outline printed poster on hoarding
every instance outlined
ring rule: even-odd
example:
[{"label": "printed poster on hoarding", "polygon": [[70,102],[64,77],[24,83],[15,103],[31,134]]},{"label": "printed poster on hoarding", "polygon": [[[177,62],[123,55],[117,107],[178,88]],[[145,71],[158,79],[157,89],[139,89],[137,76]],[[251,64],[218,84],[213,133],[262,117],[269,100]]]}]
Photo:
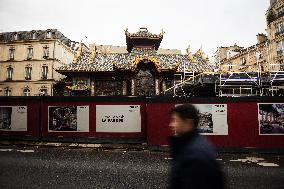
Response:
[{"label": "printed poster on hoarding", "polygon": [[259,103],[258,106],[258,110],[259,130],[259,134],[262,135],[284,135],[284,103]]},{"label": "printed poster on hoarding", "polygon": [[124,133],[137,132],[141,132],[141,122],[140,105],[97,105],[96,108],[96,132],[101,132]]},{"label": "printed poster on hoarding", "polygon": [[48,131],[51,132],[89,132],[89,106],[48,106]]},{"label": "printed poster on hoarding", "polygon": [[199,113],[199,123],[198,128],[201,134],[206,135],[228,135],[227,111],[227,105],[225,104],[192,104],[198,109]]},{"label": "printed poster on hoarding", "polygon": [[0,106],[0,130],[3,131],[27,131],[27,106]]}]

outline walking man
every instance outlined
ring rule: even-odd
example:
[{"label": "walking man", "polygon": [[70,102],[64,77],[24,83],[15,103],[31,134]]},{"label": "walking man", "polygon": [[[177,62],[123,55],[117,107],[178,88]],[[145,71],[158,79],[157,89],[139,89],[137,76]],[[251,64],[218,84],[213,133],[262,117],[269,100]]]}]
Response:
[{"label": "walking man", "polygon": [[170,186],[171,189],[221,189],[225,188],[224,183],[224,177],[220,166],[216,160],[216,156],[215,152],[213,148],[210,144],[204,137],[200,135],[197,128],[199,120],[198,111],[193,105],[189,104],[186,104],[177,106],[171,110],[170,114],[171,116],[171,120],[169,126],[175,135],[170,138],[171,147],[172,159],[171,175]]}]

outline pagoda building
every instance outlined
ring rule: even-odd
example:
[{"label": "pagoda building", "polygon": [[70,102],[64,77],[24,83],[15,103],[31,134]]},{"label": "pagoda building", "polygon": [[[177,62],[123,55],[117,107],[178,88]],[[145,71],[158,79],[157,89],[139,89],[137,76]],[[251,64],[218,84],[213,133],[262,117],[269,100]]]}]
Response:
[{"label": "pagoda building", "polygon": [[56,71],[66,76],[69,81],[69,86],[65,87],[70,91],[70,95],[105,96],[148,96],[163,95],[165,91],[173,86],[187,73],[193,73],[213,72],[214,66],[209,63],[208,57],[206,58],[204,53],[201,49],[193,55],[188,48],[186,54],[182,54],[179,50],[163,49],[159,48],[164,36],[163,30],[160,34],[152,34],[143,26],[137,33],[129,33],[127,28],[125,31],[126,41],[126,47],[116,47],[115,51],[110,50],[111,46],[103,49],[102,46],[92,45],[88,48],[82,44],[78,50],[73,63],[59,67]]}]

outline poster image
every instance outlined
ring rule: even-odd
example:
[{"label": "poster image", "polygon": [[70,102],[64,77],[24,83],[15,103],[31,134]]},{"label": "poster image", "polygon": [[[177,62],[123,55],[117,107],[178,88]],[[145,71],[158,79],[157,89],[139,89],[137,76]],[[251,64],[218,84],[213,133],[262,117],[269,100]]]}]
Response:
[{"label": "poster image", "polygon": [[88,132],[89,130],[89,106],[49,106],[48,109],[48,118],[49,116],[48,123],[48,128],[49,132],[63,131],[76,132]]},{"label": "poster image", "polygon": [[198,109],[199,113],[199,120],[198,129],[201,134],[206,135],[228,135],[227,111],[227,105],[225,104],[192,104]]},{"label": "poster image", "polygon": [[141,122],[140,105],[97,105],[96,108],[96,131],[99,132],[125,133],[137,132],[141,132]]},{"label": "poster image", "polygon": [[272,104],[274,103],[259,103],[258,106],[258,110],[259,130],[259,134],[262,135],[284,135],[284,103]]},{"label": "poster image", "polygon": [[3,131],[27,131],[27,106],[0,106],[0,130]]}]

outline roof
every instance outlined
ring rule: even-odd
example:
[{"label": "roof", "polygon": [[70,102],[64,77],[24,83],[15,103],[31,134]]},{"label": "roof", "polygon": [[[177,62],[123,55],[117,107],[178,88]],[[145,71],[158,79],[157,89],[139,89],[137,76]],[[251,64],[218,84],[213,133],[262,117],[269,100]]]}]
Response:
[{"label": "roof", "polygon": [[57,71],[60,72],[110,72],[114,71],[118,69],[123,70],[128,70],[132,71],[136,69],[137,64],[141,61],[149,61],[154,63],[159,71],[164,70],[174,70],[178,72],[186,71],[203,72],[210,72],[214,70],[214,66],[210,65],[206,60],[202,59],[202,57],[195,56],[193,60],[188,57],[188,55],[176,54],[158,54],[156,50],[151,49],[139,48],[133,48],[131,53],[98,53],[94,56],[90,51],[86,52],[83,52],[77,62],[60,67]]},{"label": "roof", "polygon": [[136,37],[140,38],[138,37],[145,38],[163,38],[163,32],[159,34],[156,34],[150,33],[146,27],[141,27],[138,32],[134,33],[129,33],[127,28],[125,31],[125,33],[127,37],[131,37],[132,38]]},{"label": "roof", "polygon": [[156,34],[150,33],[146,27],[141,27],[138,32],[134,33],[129,33],[127,28],[125,31],[126,38],[127,50],[129,53],[131,52],[133,47],[146,46],[151,47],[156,49],[154,50],[158,50],[161,42],[162,41],[164,32],[163,31],[159,34]]},{"label": "roof", "polygon": [[[77,42],[75,42],[64,36],[61,32],[56,29],[49,29],[45,30],[39,30],[25,31],[7,32],[0,33],[0,42],[4,42],[8,43],[18,41],[30,41],[41,40],[39,41],[50,39],[57,39],[66,45],[66,46],[71,47]],[[17,34],[17,39],[14,38],[15,34]],[[47,33],[49,33],[50,31],[50,35],[48,37]],[[33,33],[34,35],[35,38],[33,38]]]}]

